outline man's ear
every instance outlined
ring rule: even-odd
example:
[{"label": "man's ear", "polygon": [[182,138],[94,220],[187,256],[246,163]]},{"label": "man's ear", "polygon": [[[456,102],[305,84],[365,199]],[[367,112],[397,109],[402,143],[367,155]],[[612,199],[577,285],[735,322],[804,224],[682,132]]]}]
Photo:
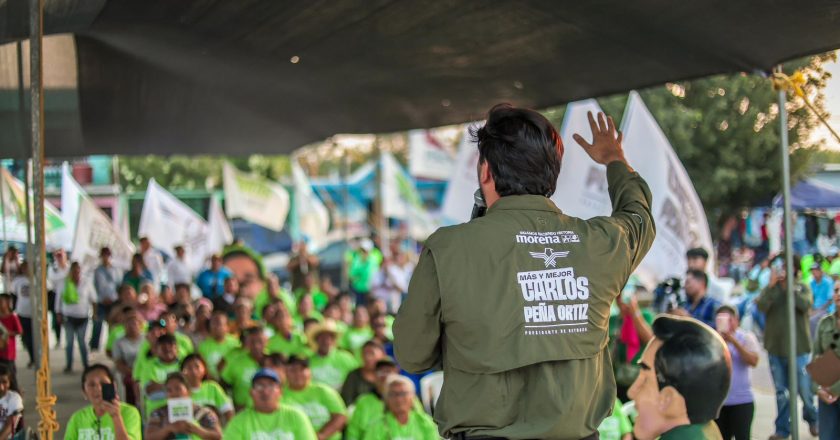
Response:
[{"label": "man's ear", "polygon": [[484,162],[478,164],[478,179],[480,183],[486,184],[490,183],[493,179],[493,173],[490,172],[490,163],[485,160]]},{"label": "man's ear", "polygon": [[659,392],[659,412],[668,419],[673,419],[687,416],[687,410],[684,397],[672,386],[667,386]]}]

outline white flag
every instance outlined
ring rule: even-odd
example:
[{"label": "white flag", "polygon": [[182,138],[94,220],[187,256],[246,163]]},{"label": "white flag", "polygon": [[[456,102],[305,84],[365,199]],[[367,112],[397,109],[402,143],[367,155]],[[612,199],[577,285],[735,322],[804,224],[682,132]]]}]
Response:
[{"label": "white flag", "polygon": [[[69,239],[70,247],[75,243],[74,236],[77,229],[76,225],[80,207],[81,200],[87,196],[85,192],[72,175],[68,162],[63,162],[62,167],[61,194],[61,215],[70,232]],[[74,251],[72,247],[67,250]]]},{"label": "white flag", "polygon": [[292,173],[294,189],[295,217],[295,222],[296,232],[304,235],[309,238],[312,250],[320,247],[327,236],[329,228],[329,214],[327,209],[314,192],[308,178],[303,170],[297,162],[293,160],[292,167]]},{"label": "white flag", "polygon": [[594,162],[572,136],[577,133],[591,142],[591,130],[588,122],[587,113],[591,111],[594,117],[602,110],[594,99],[589,99],[568,104],[560,132],[564,148],[560,171],[555,192],[551,198],[555,203],[565,214],[585,219],[611,214],[612,208],[607,189],[606,167]]},{"label": "white flag", "polygon": [[682,276],[687,268],[685,254],[688,249],[702,246],[712,255],[714,249],[704,209],[689,177],[668,140],[636,91],[631,93],[622,123],[625,155],[629,163],[646,181],[651,189],[653,200],[653,212],[657,233],[652,247],[639,267],[639,275],[659,280],[672,276]]},{"label": "white flag", "polygon": [[[3,192],[2,203],[0,207],[0,215],[7,227],[7,236],[9,240],[26,241],[26,205],[25,188],[23,183],[7,171],[5,167],[0,166],[0,177],[3,181],[0,188]],[[73,231],[69,230],[60,213],[51,203],[44,201],[44,222],[47,248],[69,248],[72,244],[71,240]],[[34,217],[34,197],[31,189],[29,192],[30,212]],[[30,225],[30,231],[34,238],[34,225]]]},{"label": "white flag", "polygon": [[216,197],[211,197],[208,216],[208,222],[209,232],[207,249],[210,254],[220,253],[224,247],[233,242],[233,236],[223,210],[221,204]]},{"label": "white flag", "polygon": [[455,166],[447,185],[441,212],[444,224],[455,224],[469,222],[474,202],[474,194],[479,187],[477,173],[479,154],[476,144],[471,141],[471,137],[468,131],[470,127],[484,124],[480,122],[464,125],[464,131],[459,144]]},{"label": "white flag", "polygon": [[207,238],[209,234],[208,224],[188,206],[179,200],[151,179],[148,185],[143,206],[138,232],[139,236],[149,238],[153,246],[174,255],[174,246],[179,245],[184,246],[190,270],[196,273],[203,267],[206,259],[209,255],[207,244]]},{"label": "white flag", "polygon": [[223,167],[223,183],[225,195],[227,214],[230,218],[237,217],[275,231],[282,231],[289,211],[289,194],[281,185],[261,177],[246,174],[239,171],[229,163],[225,163]]},{"label": "white flag", "polygon": [[410,177],[390,153],[384,152],[381,157],[381,206],[385,217],[400,219],[409,224],[409,230],[412,237],[417,240],[424,240],[438,227],[435,223],[423,205],[420,195]]},{"label": "white flag", "polygon": [[132,243],[123,237],[121,233],[114,225],[110,218],[96,206],[90,197],[81,196],[76,207],[78,214],[76,218],[76,230],[74,235],[73,252],[73,260],[80,262],[85,272],[92,271],[99,263],[99,255],[102,247],[108,247],[112,254],[112,263],[115,267],[126,270],[130,269],[130,265],[135,249]]},{"label": "white flag", "polygon": [[451,177],[455,163],[455,153],[452,146],[438,136],[435,130],[426,129],[422,130],[413,130],[408,132],[409,160],[411,176],[437,180],[447,180]]}]

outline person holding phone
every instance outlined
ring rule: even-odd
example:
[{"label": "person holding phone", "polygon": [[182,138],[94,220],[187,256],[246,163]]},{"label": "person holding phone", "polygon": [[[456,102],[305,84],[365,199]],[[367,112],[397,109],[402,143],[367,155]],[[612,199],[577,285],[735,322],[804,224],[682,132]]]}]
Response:
[{"label": "person holding phone", "polygon": [[750,369],[757,367],[759,360],[759,343],[753,334],[739,328],[739,316],[735,308],[727,304],[718,308],[716,314],[716,329],[728,346],[732,361],[732,374],[729,392],[716,422],[721,432],[723,440],[749,440],[751,427],[755,409],[754,398],[751,387],[751,376]]},{"label": "person holding phone", "polygon": [[92,364],[83,371],[81,383],[84,397],[91,404],[73,413],[65,429],[64,439],[71,440],[97,438],[101,439],[128,440],[142,440],[141,418],[139,412],[135,407],[121,402],[115,391],[113,374],[109,368],[102,364]]},{"label": "person holding phone", "polygon": [[[145,435],[146,440],[192,439],[209,440],[217,440],[222,439],[219,418],[214,410],[206,406],[201,406],[192,401],[192,411],[193,417],[192,421],[183,420],[171,421],[169,417],[170,412],[168,407],[162,407],[152,412],[147,423]],[[179,372],[168,374],[165,384],[168,399],[190,399],[190,388],[187,380],[183,374]]]},{"label": "person holding phone", "polygon": [[[815,388],[819,401],[819,409],[818,413],[820,432],[820,440],[836,439],[840,438],[840,398],[840,380],[826,387],[815,384]],[[834,291],[832,301],[834,307],[834,312],[826,316],[819,322],[815,336],[813,351],[815,358],[822,356],[831,351],[840,358],[840,291]]]},{"label": "person holding phone", "polygon": [[[816,437],[819,431],[817,423],[817,413],[813,400],[813,394],[810,387],[811,381],[805,369],[810,357],[811,342],[809,328],[809,313],[814,302],[809,288],[800,281],[801,262],[799,256],[793,255],[794,274],[787,274],[784,257],[779,255],[771,264],[771,277],[769,283],[756,300],[756,307],[766,315],[764,346],[768,353],[768,358],[776,393],[777,415],[775,423],[775,432],[769,440],[779,440],[789,438],[791,429],[791,421],[789,415],[789,404],[796,404],[796,395],[790,396],[788,381],[788,368],[795,368],[798,373],[798,393],[803,402],[802,418],[808,423],[812,436]],[[794,322],[796,347],[796,365],[789,365],[788,359],[789,347],[788,293],[786,280],[788,276],[792,276],[794,281],[793,297],[795,310]]]}]

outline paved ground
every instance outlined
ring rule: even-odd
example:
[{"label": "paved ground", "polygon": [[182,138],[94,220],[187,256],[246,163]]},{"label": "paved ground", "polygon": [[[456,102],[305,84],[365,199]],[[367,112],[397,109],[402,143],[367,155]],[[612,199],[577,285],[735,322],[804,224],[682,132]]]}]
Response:
[{"label": "paved ground", "polygon": [[[52,346],[50,352],[53,391],[58,397],[58,402],[55,408],[62,429],[73,412],[87,404],[82,396],[80,379],[81,365],[76,352],[76,363],[73,374],[62,373],[65,366],[65,358],[64,349],[56,349]],[[756,412],[753,425],[752,438],[764,440],[773,433],[776,413],[774,391],[767,361],[763,356],[760,364],[754,372],[753,381],[756,400]],[[35,407],[35,379],[34,370],[26,369],[27,354],[19,349],[18,362],[19,378],[24,395],[25,409],[25,419],[28,426],[34,426],[38,419]],[[807,426],[804,422],[800,422],[800,439],[811,439]],[[108,362],[104,353],[97,353],[92,355],[91,362]],[[63,438],[63,429],[54,437],[58,439]]]}]

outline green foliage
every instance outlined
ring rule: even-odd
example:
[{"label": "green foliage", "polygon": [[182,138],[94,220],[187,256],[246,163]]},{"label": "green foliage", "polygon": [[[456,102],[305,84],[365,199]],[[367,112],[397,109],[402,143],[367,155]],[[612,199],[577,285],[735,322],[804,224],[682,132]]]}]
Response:
[{"label": "green foliage", "polygon": [[144,191],[151,177],[167,189],[216,189],[222,186],[222,165],[227,160],[241,170],[247,171],[276,180],[291,173],[291,163],[288,156],[273,156],[253,155],[246,157],[200,156],[165,156],[119,156],[119,166],[120,182],[125,192]]}]

